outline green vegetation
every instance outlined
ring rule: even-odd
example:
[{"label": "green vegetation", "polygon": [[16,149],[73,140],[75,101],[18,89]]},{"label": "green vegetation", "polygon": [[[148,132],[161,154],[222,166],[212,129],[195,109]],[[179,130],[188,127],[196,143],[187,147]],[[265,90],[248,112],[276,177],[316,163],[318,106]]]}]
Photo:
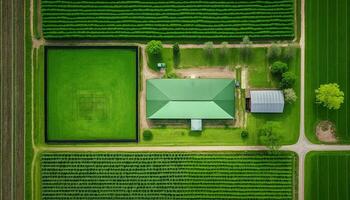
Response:
[{"label": "green vegetation", "polygon": [[305,167],[305,200],[342,200],[349,199],[350,197],[349,182],[350,184],[350,152],[320,152],[314,151],[306,154]]},{"label": "green vegetation", "polygon": [[41,158],[41,183],[42,199],[78,199],[82,197],[86,199],[159,199],[177,198],[188,199],[219,199],[223,198],[238,199],[279,199],[292,200],[295,195],[296,173],[296,154],[289,152],[281,152],[277,154],[270,154],[266,152],[148,152],[119,152],[117,153],[42,153]]},{"label": "green vegetation", "polygon": [[137,39],[137,40],[154,38],[161,39],[218,39],[222,38],[229,39],[239,39],[246,35],[254,39],[294,39],[294,0],[271,0],[259,1],[255,0],[227,1],[214,2],[209,0],[204,0],[199,2],[195,0],[183,1],[158,1],[154,0],[146,1],[139,1],[133,0],[127,1],[116,1],[74,0],[62,1],[42,0],[41,8],[43,19],[43,30],[45,39],[78,38],[94,38]]},{"label": "green vegetation", "polygon": [[279,61],[274,62],[271,66],[271,73],[275,75],[279,75],[280,76],[287,71],[288,71],[288,65],[286,63]]},{"label": "green vegetation", "polygon": [[293,88],[287,88],[289,89],[285,89],[283,90],[285,102],[289,104],[295,103],[297,99],[297,96]]},{"label": "green vegetation", "polygon": [[321,105],[331,110],[333,109],[336,110],[340,109],[341,104],[344,102],[344,92],[343,92],[339,89],[339,85],[335,83],[332,83],[328,84],[324,84],[320,86],[321,87],[315,90],[316,96],[316,103]]},{"label": "green vegetation", "polygon": [[267,54],[267,58],[271,61],[278,59],[282,54],[282,49],[279,43],[275,43],[275,41],[268,49]]},{"label": "green vegetation", "polygon": [[293,72],[287,71],[289,72],[286,72],[282,74],[282,78],[280,82],[280,88],[284,89],[291,88],[293,87],[297,79],[297,77]]},{"label": "green vegetation", "polygon": [[[350,32],[348,20],[350,17],[349,1],[339,1],[335,2],[331,0],[317,1],[319,0],[308,0],[305,5],[306,15],[305,29],[306,37],[305,39],[306,43],[305,56],[306,60],[305,79],[305,132],[310,140],[314,143],[320,143],[315,134],[315,126],[321,121],[328,120],[334,123],[337,131],[336,136],[339,143],[350,143],[350,128],[349,124],[350,112],[350,102],[349,98],[350,90],[349,83],[350,77],[349,66],[350,58],[349,54],[350,38]],[[316,97],[315,90],[325,83],[337,83],[344,92],[345,101],[339,110],[329,110],[321,105],[315,104]]]},{"label": "green vegetation", "polygon": [[281,140],[282,140],[281,136],[280,131],[282,128],[278,122],[272,121],[267,121],[259,130],[259,143],[266,146],[272,150],[277,150],[280,148],[281,144]]},{"label": "green vegetation", "polygon": [[137,131],[136,122],[137,122],[136,115],[137,96],[136,86],[137,82],[136,71],[136,53],[135,49],[121,49],[113,47],[96,48],[96,47],[77,48],[63,47],[48,47],[47,52],[47,137],[48,141],[82,140],[135,140]]}]

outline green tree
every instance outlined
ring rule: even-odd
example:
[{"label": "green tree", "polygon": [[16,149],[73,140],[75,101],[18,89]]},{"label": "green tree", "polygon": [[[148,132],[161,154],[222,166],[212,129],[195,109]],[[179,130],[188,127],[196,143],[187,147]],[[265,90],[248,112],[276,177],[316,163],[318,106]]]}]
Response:
[{"label": "green tree", "polygon": [[267,121],[264,126],[260,129],[259,130],[259,143],[266,146],[272,150],[278,150],[281,146],[281,142],[282,138],[280,135],[279,130],[281,130],[280,124],[277,122],[271,121]]},{"label": "green tree", "polygon": [[280,87],[283,89],[290,88],[292,88],[296,81],[297,77],[293,72],[286,72],[282,74],[282,78],[280,83]]},{"label": "green tree", "polygon": [[252,52],[251,49],[251,44],[252,46],[253,42],[251,42],[248,36],[244,36],[241,43],[243,46],[240,50],[241,55],[243,60],[246,62],[247,62],[250,57]]},{"label": "green tree", "polygon": [[287,71],[288,71],[288,65],[286,63],[279,61],[277,61],[273,63],[270,68],[271,73],[275,75],[280,75]]},{"label": "green tree", "polygon": [[179,44],[177,43],[176,42],[173,46],[173,56],[174,66],[177,67],[179,66],[181,57]]},{"label": "green tree", "polygon": [[339,85],[335,83],[331,83],[327,84],[321,84],[319,88],[315,90],[316,96],[316,103],[321,105],[331,110],[338,110],[343,102],[344,102],[344,92],[343,92],[339,89]]},{"label": "green tree", "polygon": [[267,58],[270,60],[275,60],[279,58],[280,58],[282,51],[281,46],[278,44],[274,42],[274,44],[273,42],[269,48],[268,47],[267,54]]},{"label": "green tree", "polygon": [[292,103],[296,102],[297,98],[297,96],[294,90],[295,89],[289,88],[288,89],[284,89],[283,94],[284,92],[284,98],[286,103],[292,104]]},{"label": "green tree", "polygon": [[296,48],[294,44],[288,43],[287,47],[285,49],[284,47],[283,56],[284,60],[288,62],[294,58],[296,54]]},{"label": "green tree", "polygon": [[163,48],[162,43],[161,41],[153,40],[149,42],[148,41],[146,48],[147,53],[150,55],[156,56],[157,55],[161,55],[161,52]]},{"label": "green tree", "polygon": [[143,138],[145,141],[149,141],[153,139],[153,134],[151,130],[144,130],[143,133]]}]

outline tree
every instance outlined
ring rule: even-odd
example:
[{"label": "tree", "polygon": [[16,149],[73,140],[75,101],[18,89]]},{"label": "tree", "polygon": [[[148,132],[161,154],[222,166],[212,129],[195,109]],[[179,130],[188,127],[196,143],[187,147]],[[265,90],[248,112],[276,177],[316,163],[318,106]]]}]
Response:
[{"label": "tree", "polygon": [[288,62],[289,61],[293,59],[295,57],[296,53],[296,49],[295,45],[294,45],[290,43],[289,42],[286,48],[285,48],[283,52],[283,56],[284,60]]},{"label": "tree", "polygon": [[281,56],[282,50],[279,44],[275,43],[271,43],[273,44],[268,48],[267,52],[267,56],[269,60],[273,60],[277,59]]},{"label": "tree", "polygon": [[143,133],[143,138],[145,141],[149,141],[153,139],[153,134],[151,130],[144,130]]},{"label": "tree", "polygon": [[242,130],[241,134],[241,138],[244,140],[248,138],[249,134],[250,133],[246,130]]},{"label": "tree", "polygon": [[241,43],[244,46],[241,49],[241,55],[243,59],[245,62],[249,60],[248,59],[251,55],[251,44],[252,46],[253,42],[251,42],[248,36],[244,36]]},{"label": "tree", "polygon": [[281,145],[281,141],[282,137],[281,137],[279,132],[277,131],[281,130],[280,124],[278,122],[270,121],[269,121],[265,123],[265,124],[259,131],[259,140],[260,144],[264,145],[271,149],[272,150],[277,150],[279,149]]},{"label": "tree", "polygon": [[280,75],[287,71],[288,71],[288,66],[287,64],[280,61],[277,61],[273,63],[270,68],[271,73],[275,75]]},{"label": "tree", "polygon": [[282,74],[282,78],[280,83],[280,87],[283,89],[290,88],[292,88],[295,83],[295,80],[296,82],[297,76],[292,72],[286,72]]},{"label": "tree", "polygon": [[162,43],[161,41],[153,40],[149,42],[148,41],[146,48],[147,53],[150,55],[157,56],[157,55],[161,55],[161,52],[163,48]]},{"label": "tree", "polygon": [[285,102],[290,104],[294,103],[297,99],[297,96],[294,90],[295,89],[289,88],[287,89],[286,89],[283,91],[284,95]]},{"label": "tree", "polygon": [[180,48],[178,43],[175,43],[173,46],[173,56],[174,66],[177,67],[179,66],[180,62],[181,55],[180,52]]},{"label": "tree", "polygon": [[211,57],[212,55],[213,57],[214,46],[213,42],[209,41],[210,42],[206,42],[204,45],[204,51],[206,55]]},{"label": "tree", "polygon": [[321,105],[331,110],[338,110],[343,102],[344,102],[344,92],[343,92],[339,89],[339,85],[335,83],[331,83],[327,84],[321,84],[319,88],[315,90],[316,96],[316,103]]}]

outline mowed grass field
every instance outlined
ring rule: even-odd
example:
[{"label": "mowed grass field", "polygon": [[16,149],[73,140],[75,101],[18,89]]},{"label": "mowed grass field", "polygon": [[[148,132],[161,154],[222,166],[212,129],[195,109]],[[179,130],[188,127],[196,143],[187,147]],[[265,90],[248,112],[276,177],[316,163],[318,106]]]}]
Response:
[{"label": "mowed grass field", "polygon": [[297,155],[291,152],[281,152],[277,154],[271,154],[262,151],[258,152],[133,152],[99,153],[42,153],[40,162],[41,174],[41,199],[143,199],[225,199],[277,199],[290,200],[295,199],[296,173],[297,169],[296,165]]},{"label": "mowed grass field", "polygon": [[[305,128],[306,134],[311,141],[315,143],[319,143],[315,135],[315,127],[320,120],[329,120],[336,124],[337,132],[336,134],[340,143],[350,143],[350,101],[349,97],[350,91],[350,39],[350,2],[346,0],[340,0],[336,1],[328,0],[308,0],[306,3],[306,52],[305,89]],[[315,91],[320,85],[327,83],[338,83],[341,89],[345,94],[345,102],[339,111],[330,111],[318,105],[315,105]]]},{"label": "mowed grass field", "polygon": [[350,152],[318,152],[314,151],[307,154],[305,164],[305,200],[343,200],[350,199]]},{"label": "mowed grass field", "polygon": [[46,132],[48,141],[68,141],[87,140],[91,141],[112,140],[135,140],[137,133],[137,69],[136,65],[137,59],[137,51],[133,48],[97,47],[47,47],[46,52]]}]

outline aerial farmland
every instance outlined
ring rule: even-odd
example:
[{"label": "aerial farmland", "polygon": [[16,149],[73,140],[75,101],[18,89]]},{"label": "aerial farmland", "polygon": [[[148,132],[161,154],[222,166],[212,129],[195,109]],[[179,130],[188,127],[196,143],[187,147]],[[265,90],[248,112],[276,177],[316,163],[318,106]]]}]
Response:
[{"label": "aerial farmland", "polygon": [[216,1],[202,0],[177,1],[164,0],[10,0],[1,3],[1,38],[1,88],[0,199],[57,200],[138,199],[142,200],[169,199],[300,200],[350,200],[350,186],[349,71],[350,63],[348,57],[350,4],[345,0],[220,0]]}]

